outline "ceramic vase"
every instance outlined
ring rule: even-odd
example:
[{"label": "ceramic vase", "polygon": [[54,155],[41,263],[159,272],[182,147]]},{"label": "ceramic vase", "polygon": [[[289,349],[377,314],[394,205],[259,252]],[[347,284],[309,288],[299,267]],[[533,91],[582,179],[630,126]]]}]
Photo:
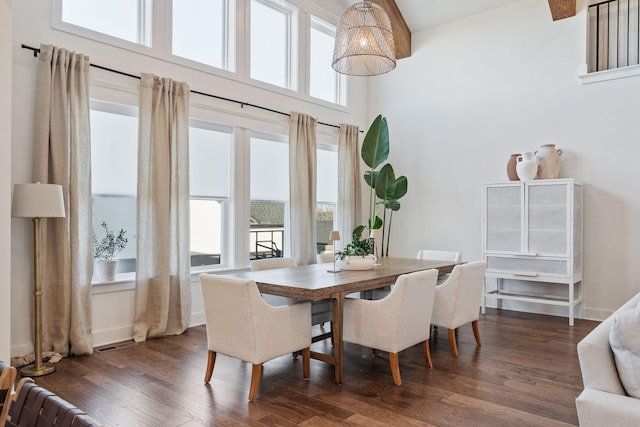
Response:
[{"label": "ceramic vase", "polygon": [[507,164],[507,175],[510,181],[518,181],[519,179],[516,169],[517,161],[517,157],[521,155],[522,154],[519,153],[515,154],[511,154]]},{"label": "ceramic vase", "polygon": [[118,260],[104,261],[106,260],[98,260],[97,263],[98,276],[100,280],[105,281],[114,281],[116,277],[116,273],[118,264]]},{"label": "ceramic vase", "polygon": [[560,157],[562,154],[562,149],[555,149],[555,144],[546,144],[541,146],[540,150],[535,152],[538,166],[538,177],[541,179],[556,179],[559,177],[560,163]]},{"label": "ceramic vase", "polygon": [[535,178],[538,171],[538,165],[534,156],[532,152],[526,152],[517,157],[516,171],[518,176],[520,180],[525,181],[533,180]]},{"label": "ceramic vase", "polygon": [[346,256],[344,260],[337,260],[336,263],[337,267],[341,270],[367,270],[373,268],[374,265],[377,259],[377,257],[371,254],[364,256]]}]

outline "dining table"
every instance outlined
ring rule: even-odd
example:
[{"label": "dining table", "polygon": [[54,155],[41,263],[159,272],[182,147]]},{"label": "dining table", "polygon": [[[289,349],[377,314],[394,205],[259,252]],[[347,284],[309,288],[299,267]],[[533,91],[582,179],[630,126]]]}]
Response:
[{"label": "dining table", "polygon": [[343,317],[345,298],[354,293],[373,290],[393,284],[400,275],[436,268],[440,274],[450,273],[457,263],[452,261],[424,260],[411,258],[379,257],[372,268],[365,270],[344,270],[332,272],[333,263],[315,264],[293,267],[256,271],[238,272],[227,274],[231,277],[254,280],[261,293],[292,298],[303,301],[311,301],[332,300],[332,321],[331,332],[333,340],[332,354],[311,351],[312,358],[334,365],[335,381],[338,385],[342,383],[344,345],[343,338]]}]

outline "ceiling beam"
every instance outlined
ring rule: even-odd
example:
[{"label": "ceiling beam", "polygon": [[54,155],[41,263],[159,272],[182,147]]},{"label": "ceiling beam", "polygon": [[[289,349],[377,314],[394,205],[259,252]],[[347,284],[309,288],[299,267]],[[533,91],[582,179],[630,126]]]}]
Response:
[{"label": "ceiling beam", "polygon": [[376,2],[386,11],[390,19],[391,23],[394,40],[396,58],[399,59],[405,58],[411,56],[411,32],[403,17],[401,12],[396,4],[395,0],[377,0]]},{"label": "ceiling beam", "polygon": [[548,0],[553,20],[554,21],[574,16],[576,15],[576,0]]}]

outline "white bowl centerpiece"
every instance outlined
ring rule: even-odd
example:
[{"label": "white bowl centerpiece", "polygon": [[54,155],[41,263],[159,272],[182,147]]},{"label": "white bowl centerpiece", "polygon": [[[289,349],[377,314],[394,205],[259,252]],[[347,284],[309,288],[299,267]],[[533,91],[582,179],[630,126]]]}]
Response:
[{"label": "white bowl centerpiece", "polygon": [[360,239],[364,226],[360,225],[353,230],[352,237],[352,242],[346,245],[345,250],[337,251],[335,252],[336,260],[336,267],[342,270],[364,270],[371,269],[375,263],[377,258],[371,253],[373,248],[372,239],[368,238]]}]

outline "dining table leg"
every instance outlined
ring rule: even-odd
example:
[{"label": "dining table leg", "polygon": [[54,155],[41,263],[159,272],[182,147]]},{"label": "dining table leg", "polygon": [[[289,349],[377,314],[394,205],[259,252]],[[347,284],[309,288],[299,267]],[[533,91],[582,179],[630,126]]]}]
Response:
[{"label": "dining table leg", "polygon": [[338,385],[342,383],[343,351],[344,351],[343,332],[343,322],[344,302],[345,294],[341,293],[332,294],[333,310],[333,318],[332,331],[334,344],[333,345],[334,360],[335,360],[334,370],[335,381]]}]

